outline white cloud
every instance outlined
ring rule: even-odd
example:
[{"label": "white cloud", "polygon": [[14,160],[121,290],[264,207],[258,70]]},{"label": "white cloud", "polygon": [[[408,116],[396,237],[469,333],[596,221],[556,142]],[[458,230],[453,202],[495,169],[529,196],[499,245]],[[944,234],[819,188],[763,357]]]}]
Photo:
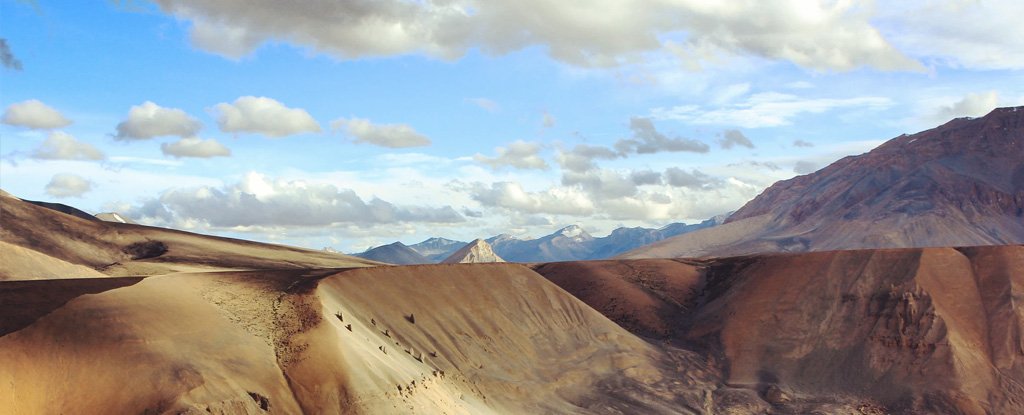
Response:
[{"label": "white cloud", "polygon": [[731,129],[729,130],[725,130],[721,135],[718,142],[721,147],[725,149],[730,149],[735,146],[741,146],[749,148],[754,148],[753,144],[740,130]]},{"label": "white cloud", "polygon": [[593,161],[596,159],[610,160],[615,159],[622,155],[609,148],[600,146],[593,146],[585,144],[577,144],[572,150],[559,150],[556,160],[563,169],[575,172],[584,172],[596,168],[596,166]]},{"label": "white cloud", "polygon": [[488,165],[493,169],[498,169],[504,167],[511,167],[519,169],[547,169],[548,165],[539,155],[541,148],[539,143],[518,140],[511,143],[506,147],[496,147],[496,157],[487,157],[481,154],[476,154],[473,159],[480,163]]},{"label": "white cloud", "polygon": [[893,105],[893,101],[887,97],[869,96],[846,98],[804,98],[793,95],[774,92],[753,94],[742,102],[723,107],[709,108],[693,105],[687,105],[670,108],[656,108],[651,111],[654,118],[678,120],[694,124],[737,126],[748,128],[758,128],[790,125],[795,117],[802,114],[817,114],[842,108],[877,110],[887,109]]},{"label": "white cloud", "polygon": [[370,120],[357,118],[347,119],[342,118],[331,122],[332,130],[344,129],[357,142],[361,142],[389,148],[402,148],[427,146],[431,144],[431,139],[419,133],[406,124],[373,124]]},{"label": "white cloud", "polygon": [[953,0],[946,1],[886,2],[876,19],[881,30],[892,43],[906,53],[929,63],[959,68],[982,70],[1018,70],[1024,68],[1024,26],[1020,22],[1020,16],[1024,15],[1024,3],[1017,0]]},{"label": "white cloud", "polygon": [[163,154],[180,158],[184,157],[203,158],[209,158],[221,156],[230,156],[232,151],[214,139],[208,139],[204,140],[197,137],[186,137],[172,143],[161,143],[161,150]]},{"label": "white cloud", "polygon": [[815,145],[812,143],[804,140],[798,139],[793,141],[793,146],[798,147],[812,147]]},{"label": "white cloud", "polygon": [[720,180],[696,170],[692,170],[689,172],[679,168],[674,167],[666,169],[664,174],[665,180],[668,185],[675,187],[682,187],[694,189],[704,189],[713,187],[717,185],[721,184]]},{"label": "white cloud", "polygon": [[320,125],[303,109],[299,108],[289,108],[280,102],[266,97],[244,96],[238,98],[232,104],[224,103],[217,104],[214,108],[218,114],[217,118],[220,130],[224,132],[253,133],[261,134],[270,137],[282,137],[295,134],[321,131]]},{"label": "white cloud", "polygon": [[197,224],[219,228],[262,229],[277,227],[366,226],[415,222],[440,223],[464,222],[465,218],[450,206],[435,207],[423,206],[398,206],[375,197],[366,202],[353,191],[329,184],[292,180],[274,179],[251,171],[240,182],[220,187],[179,188],[166,191],[160,197],[146,201],[131,210],[129,216],[143,219],[151,223],[176,226],[183,225],[193,228]]},{"label": "white cloud", "polygon": [[270,0],[226,0],[215,2],[196,0],[156,0],[163,11],[193,22],[191,37],[195,46],[236,58],[251,52],[264,42],[285,41],[344,58],[417,54],[454,59],[475,48],[496,55],[542,45],[552,58],[575,65],[603,67],[642,60],[644,54],[673,48],[691,51],[719,50],[734,54],[788,60],[805,67],[822,70],[849,70],[863,65],[883,69],[918,69],[919,65],[894,48],[871,24],[870,6],[855,1],[793,0],[744,0],[739,2],[610,0],[587,1],[505,0],[463,0],[408,2],[400,0],[286,3]]},{"label": "white cloud", "polygon": [[633,117],[630,121],[630,128],[633,134],[632,139],[622,139],[617,141],[614,146],[623,155],[631,153],[644,154],[650,154],[662,152],[684,152],[707,153],[710,149],[708,145],[697,140],[677,137],[671,138],[657,131],[651,119],[642,117]]},{"label": "white cloud", "polygon": [[69,173],[59,173],[54,175],[45,188],[45,192],[51,196],[60,198],[73,197],[79,197],[92,189],[92,183],[80,176]]},{"label": "white cloud", "polygon": [[101,160],[106,157],[101,151],[92,145],[78,140],[69,134],[59,131],[55,131],[50,133],[47,139],[37,148],[32,152],[31,157],[37,159],[60,160]]},{"label": "white cloud", "polygon": [[163,136],[173,136],[186,137],[193,136],[202,128],[202,124],[196,119],[190,116],[181,109],[162,107],[150,101],[143,102],[143,104],[131,107],[128,118],[117,125],[115,138],[119,140],[129,140],[146,139]]},{"label": "white cloud", "polygon": [[987,91],[989,92],[970,93],[957,102],[938,108],[930,118],[930,120],[939,123],[944,123],[954,118],[969,116],[970,117],[979,117],[985,115],[997,107],[999,103],[999,97],[997,91]]},{"label": "white cloud", "polygon": [[594,205],[585,194],[578,190],[567,188],[551,188],[541,192],[528,192],[517,182],[496,182],[489,185],[478,183],[474,184],[470,190],[472,197],[484,206],[502,208],[522,213],[539,214],[545,213],[549,214],[582,215],[591,214],[594,210]]},{"label": "white cloud", "polygon": [[29,100],[20,102],[9,105],[6,109],[2,119],[2,123],[10,125],[25,127],[33,129],[52,129],[61,128],[70,125],[72,121],[63,116],[60,112],[36,99]]}]

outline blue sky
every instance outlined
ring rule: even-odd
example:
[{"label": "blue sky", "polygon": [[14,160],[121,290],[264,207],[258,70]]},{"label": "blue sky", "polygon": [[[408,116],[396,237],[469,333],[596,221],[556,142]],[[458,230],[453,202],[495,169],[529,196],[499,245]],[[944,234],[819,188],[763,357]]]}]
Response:
[{"label": "blue sky", "polygon": [[0,187],[21,198],[60,201],[92,212],[118,211],[147,224],[316,248],[329,246],[350,252],[397,240],[412,244],[433,235],[466,240],[502,233],[537,237],[574,223],[600,236],[619,226],[659,226],[672,222],[693,222],[737,208],[773,182],[815,170],[843,156],[862,153],[889,138],[930,128],[956,117],[983,115],[996,106],[1024,105],[1024,28],[1015,20],[1024,10],[1017,1],[908,1],[896,6],[867,1],[502,1],[371,1],[313,2],[160,0],[153,2],[69,2],[0,0],[0,35],[10,54],[0,74]]}]

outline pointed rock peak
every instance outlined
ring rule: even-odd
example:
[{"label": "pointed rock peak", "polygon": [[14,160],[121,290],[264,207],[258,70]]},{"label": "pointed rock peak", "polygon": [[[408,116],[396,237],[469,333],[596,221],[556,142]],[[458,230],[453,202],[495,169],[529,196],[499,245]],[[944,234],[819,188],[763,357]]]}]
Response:
[{"label": "pointed rock peak", "polygon": [[587,239],[592,239],[592,236],[588,233],[581,227],[577,225],[571,225],[557,231],[556,234],[562,236],[575,240],[579,241]]},{"label": "pointed rock peak", "polygon": [[114,212],[103,212],[95,215],[95,217],[103,221],[119,223],[135,224],[137,223],[118,213]]},{"label": "pointed rock peak", "polygon": [[507,262],[493,252],[492,246],[482,239],[476,239],[454,253],[442,262],[447,264],[460,263],[478,263],[501,262]]}]

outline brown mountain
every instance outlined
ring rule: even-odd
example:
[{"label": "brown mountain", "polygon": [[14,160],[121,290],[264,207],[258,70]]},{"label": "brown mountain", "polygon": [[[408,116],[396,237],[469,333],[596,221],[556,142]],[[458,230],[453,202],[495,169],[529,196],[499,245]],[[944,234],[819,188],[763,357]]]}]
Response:
[{"label": "brown mountain", "polygon": [[[720,363],[723,385],[755,391],[774,408],[771,413],[860,413],[997,414],[1024,413],[1024,310],[1018,302],[1024,282],[1024,245],[961,248],[919,248],[836,251],[794,254],[768,254],[700,260],[651,259],[553,263],[536,266],[536,271],[628,329],[668,344],[681,344]],[[844,398],[859,401],[855,411],[819,405]]]},{"label": "brown mountain", "polygon": [[846,157],[814,173],[778,182],[733,214],[724,225],[671,238],[624,254],[623,258],[703,256],[785,251],[811,251],[863,248],[990,245],[1024,243],[1024,107],[996,109],[984,117],[955,119],[939,127],[912,135],[899,136],[863,155]]}]

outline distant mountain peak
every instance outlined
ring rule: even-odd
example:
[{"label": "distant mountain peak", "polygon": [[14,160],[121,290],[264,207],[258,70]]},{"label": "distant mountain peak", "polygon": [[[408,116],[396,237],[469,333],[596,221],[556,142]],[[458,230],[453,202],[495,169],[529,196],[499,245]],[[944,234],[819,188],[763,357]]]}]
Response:
[{"label": "distant mountain peak", "polygon": [[571,225],[563,228],[556,232],[555,235],[562,236],[569,238],[575,241],[580,242],[594,238],[581,227],[577,225]]},{"label": "distant mountain peak", "polygon": [[442,262],[447,264],[462,263],[479,263],[502,262],[507,262],[497,255],[489,244],[482,239],[476,239],[454,253]]}]

